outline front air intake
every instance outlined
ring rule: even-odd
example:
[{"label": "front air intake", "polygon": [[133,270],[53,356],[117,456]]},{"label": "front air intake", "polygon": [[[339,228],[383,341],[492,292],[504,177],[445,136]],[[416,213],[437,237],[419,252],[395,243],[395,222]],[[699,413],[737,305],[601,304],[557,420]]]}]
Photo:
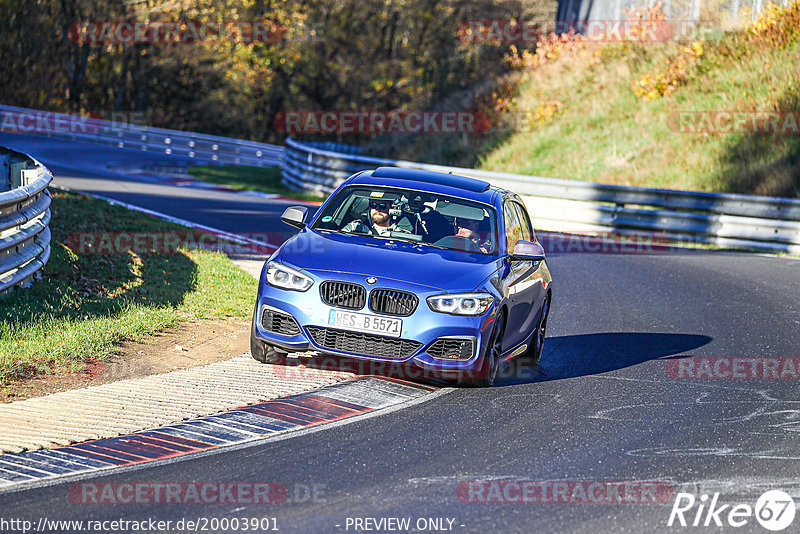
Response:
[{"label": "front air intake", "polygon": [[469,360],[474,354],[474,338],[438,338],[426,351],[432,358],[447,360]]},{"label": "front air intake", "polygon": [[262,310],[261,325],[266,331],[286,336],[294,336],[300,334],[300,329],[294,318],[290,315],[270,308],[264,307]]},{"label": "front air intake", "polygon": [[321,347],[339,352],[344,352],[358,355],[391,359],[404,359],[410,357],[422,344],[412,340],[401,339],[356,332],[345,331],[319,327],[306,327],[314,343]]}]

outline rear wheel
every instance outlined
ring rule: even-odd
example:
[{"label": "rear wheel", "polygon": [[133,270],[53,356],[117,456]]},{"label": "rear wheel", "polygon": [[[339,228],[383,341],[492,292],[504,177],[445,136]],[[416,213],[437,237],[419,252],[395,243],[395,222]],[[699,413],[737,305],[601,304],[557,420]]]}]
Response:
[{"label": "rear wheel", "polygon": [[262,363],[283,364],[287,358],[287,353],[279,350],[256,337],[256,322],[258,315],[258,307],[256,307],[251,325],[251,333],[250,344],[251,354],[254,359]]},{"label": "rear wheel", "polygon": [[498,313],[494,328],[485,352],[481,369],[478,378],[473,382],[475,386],[490,387],[494,385],[497,379],[498,372],[501,362],[500,362],[502,351],[502,341],[504,326],[504,319],[502,313]]}]

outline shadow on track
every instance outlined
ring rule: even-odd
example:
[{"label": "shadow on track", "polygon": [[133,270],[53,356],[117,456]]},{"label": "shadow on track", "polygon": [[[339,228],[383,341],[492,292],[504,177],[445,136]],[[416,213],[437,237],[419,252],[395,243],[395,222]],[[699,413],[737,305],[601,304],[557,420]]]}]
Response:
[{"label": "shadow on track", "polygon": [[[699,348],[713,341],[711,337],[701,335],[656,333],[596,333],[548,338],[540,365],[533,365],[523,358],[518,358],[499,369],[499,386],[564,379],[602,373],[636,365],[650,360],[666,358]],[[435,373],[410,368],[403,363],[368,361],[336,356],[309,354],[288,359],[285,364],[276,367],[276,371],[289,378],[306,379],[326,376],[318,371],[344,371],[363,376],[380,376],[437,386],[452,385],[451,381],[441,380]]]},{"label": "shadow on track", "polygon": [[539,365],[532,365],[524,359],[519,359],[508,364],[501,371],[501,385],[549,381],[603,373],[636,365],[647,361],[666,358],[699,348],[713,341],[710,336],[691,334],[644,333],[595,333],[578,335],[554,337],[546,340],[545,349]]}]

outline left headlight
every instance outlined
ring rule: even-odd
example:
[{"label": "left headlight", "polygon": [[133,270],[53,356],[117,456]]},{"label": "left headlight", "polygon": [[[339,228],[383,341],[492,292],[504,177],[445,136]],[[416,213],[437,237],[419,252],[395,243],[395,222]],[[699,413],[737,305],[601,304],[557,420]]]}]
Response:
[{"label": "left headlight", "polygon": [[302,273],[294,269],[274,261],[270,261],[267,268],[266,279],[269,284],[278,288],[302,292],[307,291],[313,284],[313,279]]},{"label": "left headlight", "polygon": [[440,295],[428,297],[427,301],[429,306],[434,312],[445,313],[454,315],[477,316],[482,314],[488,310],[494,300],[492,296],[486,293],[470,293],[468,294],[456,294]]}]

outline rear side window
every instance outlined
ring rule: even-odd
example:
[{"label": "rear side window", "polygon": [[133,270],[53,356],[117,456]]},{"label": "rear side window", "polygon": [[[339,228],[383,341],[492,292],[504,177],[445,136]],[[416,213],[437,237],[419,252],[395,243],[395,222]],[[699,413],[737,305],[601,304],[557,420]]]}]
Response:
[{"label": "rear side window", "polygon": [[512,203],[517,213],[518,218],[521,224],[522,230],[522,239],[530,241],[534,241],[534,234],[530,220],[526,210],[523,206],[515,202]]},{"label": "rear side window", "polygon": [[511,202],[507,202],[504,206],[504,216],[506,240],[507,252],[509,253],[513,252],[515,245],[522,238],[522,226],[517,211]]}]

